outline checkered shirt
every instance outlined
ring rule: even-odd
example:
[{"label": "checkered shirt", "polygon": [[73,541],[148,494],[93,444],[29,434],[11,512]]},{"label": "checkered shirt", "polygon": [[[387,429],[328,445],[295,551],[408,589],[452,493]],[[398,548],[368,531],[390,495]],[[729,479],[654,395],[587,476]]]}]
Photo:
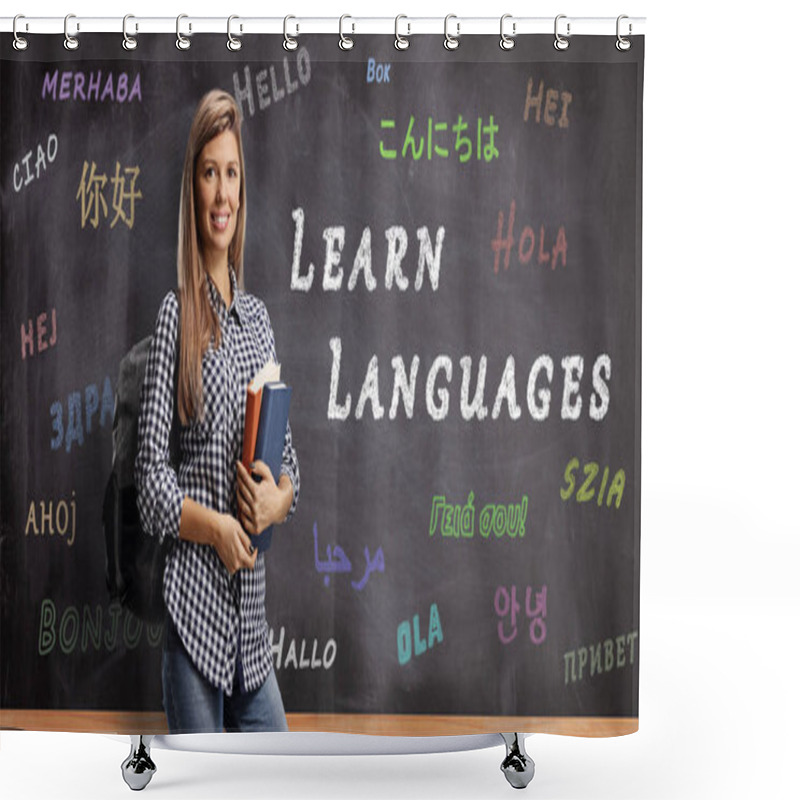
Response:
[{"label": "checkered shirt", "polygon": [[[142,526],[148,534],[177,540],[164,569],[164,600],[181,639],[195,665],[211,684],[232,695],[238,655],[244,691],[251,692],[263,684],[272,668],[265,607],[265,559],[258,557],[254,571],[241,570],[231,577],[214,548],[179,539],[181,507],[184,495],[217,512],[238,516],[236,469],[235,462],[242,454],[247,384],[270,358],[277,360],[273,333],[266,307],[259,299],[240,290],[230,268],[233,301],[228,309],[212,280],[207,277],[208,298],[219,317],[222,335],[220,348],[208,347],[202,362],[204,419],[180,427],[180,461],[176,472],[170,464],[170,435],[179,311],[176,295],[171,291],[161,303],[148,356],[142,388],[138,432],[139,448],[135,464],[137,500]],[[290,428],[287,424],[281,472],[291,479],[294,497],[287,519],[294,514],[299,494],[299,467]]]}]

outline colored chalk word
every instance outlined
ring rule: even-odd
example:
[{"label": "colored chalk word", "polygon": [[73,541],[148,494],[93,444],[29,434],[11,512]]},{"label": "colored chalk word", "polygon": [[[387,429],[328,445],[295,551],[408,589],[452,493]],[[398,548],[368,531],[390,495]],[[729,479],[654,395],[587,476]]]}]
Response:
[{"label": "colored chalk word", "polygon": [[390,83],[390,73],[391,63],[377,63],[375,59],[370,57],[367,63],[366,83]]},{"label": "colored chalk word", "polygon": [[57,320],[56,309],[52,308],[49,312],[43,312],[36,317],[35,337],[34,333],[34,323],[33,318],[28,319],[27,324],[23,323],[20,328],[21,338],[21,353],[22,361],[57,345]]},{"label": "colored chalk word", "polygon": [[[465,504],[461,506],[447,503],[444,495],[433,496],[429,532],[429,537],[440,533],[443,538],[462,539],[472,539],[475,535],[475,518],[474,493],[470,492]],[[498,539],[504,537],[515,539],[524,537],[525,533],[528,507],[528,497],[524,494],[522,500],[519,504],[486,504],[478,515],[480,535],[485,539],[491,537]]]},{"label": "colored chalk word", "polygon": [[497,234],[490,244],[494,254],[493,270],[496,275],[499,271],[501,254],[504,254],[503,268],[508,271],[513,248],[520,264],[526,265],[534,261],[540,265],[548,265],[554,271],[560,259],[562,267],[566,267],[568,244],[564,225],[559,226],[557,232],[553,234],[552,225],[549,229],[543,224],[539,224],[538,237],[532,226],[526,225],[522,231],[516,249],[513,230],[516,216],[516,202],[511,200],[506,237],[503,236],[504,215],[502,210],[498,212]]},{"label": "colored chalk word", "polygon": [[38,653],[40,657],[48,656],[54,651],[59,651],[64,655],[104,650],[110,652],[117,650],[122,646],[127,650],[135,650],[143,640],[149,648],[160,648],[163,634],[163,624],[145,624],[128,610],[124,610],[116,601],[107,606],[96,605],[68,606],[61,611],[53,600],[46,598],[41,603],[39,619]]},{"label": "colored chalk word", "polygon": [[[517,636],[517,616],[522,608],[517,600],[517,587],[513,585],[511,587],[499,586],[496,591],[494,601],[494,609],[500,620],[497,625],[498,637],[503,645],[509,645]],[[545,641],[547,632],[545,620],[547,615],[547,586],[543,585],[539,591],[530,586],[526,587],[525,604],[525,612],[530,621],[528,629],[530,641],[537,646]],[[531,597],[535,595],[535,605],[531,605]]]},{"label": "colored chalk word", "polygon": [[[19,162],[14,165],[13,176],[13,184],[15,192],[20,192],[22,188],[39,179],[46,170],[48,164],[52,164],[57,156],[58,146],[58,139],[56,133],[51,133],[48,137],[45,147],[37,143],[36,151],[37,155],[34,167],[35,173],[31,171],[30,160],[33,154],[31,149]],[[22,164],[25,172],[24,179],[20,174]]]},{"label": "colored chalk word", "polygon": [[319,669],[330,670],[335,661],[337,652],[337,642],[332,638],[328,639],[323,646],[319,645],[318,641],[315,637],[310,643],[305,639],[298,640],[293,637],[289,642],[288,647],[285,648],[285,628],[281,626],[278,639],[274,641],[274,628],[270,626],[269,635],[269,645],[274,665],[278,669],[314,670]]},{"label": "colored chalk word", "polygon": [[[419,124],[414,115],[410,115],[400,155],[403,159],[410,158],[416,161],[426,157],[429,162],[434,158],[450,158],[451,149],[442,145],[448,144],[452,147],[453,153],[461,164],[474,160],[489,162],[499,157],[499,151],[495,143],[495,135],[500,129],[491,114],[488,121],[479,116],[474,126],[474,142],[469,123],[460,113],[456,122],[436,121],[431,117]],[[379,151],[382,158],[388,160],[395,160],[398,156],[397,148],[391,147],[381,138],[379,145]],[[380,119],[380,128],[384,131],[394,131],[398,125],[396,119]],[[421,130],[419,137],[415,136],[415,125]]]},{"label": "colored chalk word", "polygon": [[[408,368],[402,355],[392,357],[391,366],[394,371],[394,381],[388,419],[395,420],[401,398],[407,419],[413,418],[418,393],[424,393],[425,410],[433,421],[441,422],[449,416],[454,367],[452,358],[444,354],[437,355],[430,366],[423,391],[417,392],[420,358],[415,353]],[[527,408],[533,421],[542,421],[550,416],[554,364],[551,356],[543,354],[536,358],[528,373],[527,384]],[[471,399],[472,357],[465,356],[460,359],[461,371],[460,413],[463,420],[484,420],[489,413],[484,403],[487,357],[481,356],[477,382]],[[580,419],[584,405],[581,388],[585,360],[579,354],[562,357],[563,381],[561,416],[563,420],[576,421]],[[492,421],[499,419],[505,406],[510,420],[519,420],[523,412],[517,400],[516,359],[509,354],[498,384],[491,416]],[[342,344],[340,337],[332,337],[329,342],[332,353],[328,419],[344,421],[351,417],[352,395],[348,392],[340,399]],[[378,356],[374,354],[369,362],[353,417],[356,421],[362,419],[369,403],[374,421],[383,419],[387,410],[381,401]],[[607,382],[611,375],[611,358],[606,354],[601,354],[595,360],[592,372],[593,391],[589,397],[589,417],[599,422],[606,416],[610,403],[610,390]]]},{"label": "colored chalk word", "polygon": [[[414,285],[415,292],[422,291],[426,273],[433,292],[438,290],[442,251],[445,237],[445,229],[442,225],[437,228],[434,245],[427,225],[416,229],[418,259]],[[390,292],[395,285],[401,292],[407,291],[410,285],[409,278],[403,271],[403,261],[408,250],[409,234],[403,226],[396,225],[385,228],[386,254],[384,288]],[[325,261],[323,269],[322,288],[327,292],[342,290],[344,279],[344,269],[341,265],[346,233],[345,226],[328,226],[321,233],[325,244]],[[347,282],[347,290],[353,292],[360,282],[361,275],[367,291],[374,292],[378,285],[372,267],[372,229],[368,226],[363,229]],[[292,213],[295,224],[294,248],[290,289],[294,291],[310,292],[314,281],[315,269],[314,263],[309,263],[305,274],[301,274],[301,259],[304,236],[305,216],[302,208],[297,208]]]},{"label": "colored chalk word", "polygon": [[120,174],[121,165],[117,161],[115,175],[109,179],[106,174],[98,172],[96,163],[84,161],[78,190],[75,199],[81,203],[81,229],[85,228],[87,222],[97,230],[102,218],[108,219],[109,211],[106,193],[106,184],[110,182],[113,190],[111,200],[112,210],[116,213],[108,226],[113,229],[120,219],[129,229],[133,229],[135,221],[135,202],[143,197],[141,191],[136,189],[136,182],[141,169],[137,166],[124,168],[124,174]]},{"label": "colored chalk word", "polygon": [[564,653],[565,685],[584,680],[584,672],[588,673],[587,677],[592,677],[626,667],[635,663],[635,642],[638,636],[638,630],[629,633],[606,639],[588,647],[581,647]]},{"label": "colored chalk word", "polygon": [[536,89],[534,89],[534,80],[531,76],[528,82],[523,117],[525,123],[532,119],[537,123],[543,123],[547,126],[565,129],[569,127],[568,108],[573,99],[572,93],[550,87],[545,88],[544,80],[540,80]]},{"label": "colored chalk word", "polygon": [[89,72],[65,70],[53,72],[46,72],[42,84],[41,98],[56,101],[67,101],[131,103],[135,99],[142,103],[141,75],[137,72],[131,79],[125,71],[118,74],[111,72],[105,74],[101,70]]},{"label": "colored chalk word", "polygon": [[54,511],[54,501],[31,501],[27,518],[25,530],[26,538],[32,533],[34,537],[47,536],[53,537],[57,535],[70,547],[74,544],[76,535],[76,507],[75,492],[73,491],[69,502],[63,499],[56,502]]},{"label": "colored chalk word", "polygon": [[400,665],[404,665],[410,662],[412,657],[418,657],[438,643],[443,643],[443,634],[437,605],[433,603],[430,608],[427,636],[423,638],[421,634],[419,615],[414,615],[413,621],[404,620],[398,627],[397,632],[398,660]]},{"label": "colored chalk word", "polygon": [[610,469],[607,465],[603,470],[600,485],[595,492],[595,482],[601,468],[597,462],[584,463],[583,470],[584,479],[575,493],[576,484],[575,473],[580,466],[579,458],[572,458],[567,464],[564,475],[565,485],[560,490],[560,494],[563,501],[567,501],[574,496],[574,500],[579,503],[591,502],[596,497],[596,506],[601,507],[605,501],[606,507],[610,508],[613,502],[616,509],[620,507],[625,487],[625,472],[623,468],[616,471],[606,494],[610,473]]},{"label": "colored chalk word", "polygon": [[113,422],[114,408],[114,397],[110,377],[105,377],[101,395],[96,384],[89,384],[82,393],[78,391],[70,393],[67,399],[67,424],[65,429],[64,422],[64,405],[59,399],[52,403],[50,410],[53,434],[50,441],[50,450],[55,451],[64,446],[68,454],[75,445],[83,446],[86,435],[92,434],[95,419],[99,413],[99,428]]},{"label": "colored chalk word", "polygon": [[290,96],[301,88],[309,85],[311,78],[311,59],[306,47],[299,47],[293,59],[284,56],[281,75],[274,65],[258,70],[252,80],[250,66],[245,66],[241,78],[238,72],[233,74],[234,95],[241,108],[248,110],[250,118],[256,114],[256,102],[259,111],[263,111]]}]

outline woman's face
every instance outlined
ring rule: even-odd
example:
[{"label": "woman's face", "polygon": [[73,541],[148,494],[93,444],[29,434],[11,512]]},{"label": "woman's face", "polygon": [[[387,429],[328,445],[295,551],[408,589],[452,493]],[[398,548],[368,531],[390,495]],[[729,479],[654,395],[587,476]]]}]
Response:
[{"label": "woman's face", "polygon": [[195,199],[197,228],[204,259],[208,266],[220,259],[227,263],[228,249],[236,229],[239,203],[241,175],[236,135],[230,130],[226,130],[208,142],[201,151],[196,163],[195,180]]}]

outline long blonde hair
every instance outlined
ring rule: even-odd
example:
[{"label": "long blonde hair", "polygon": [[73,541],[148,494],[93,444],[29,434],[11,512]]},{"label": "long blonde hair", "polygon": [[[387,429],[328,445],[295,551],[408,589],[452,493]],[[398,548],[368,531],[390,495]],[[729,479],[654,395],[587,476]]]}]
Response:
[{"label": "long blonde hair", "polygon": [[212,341],[216,348],[222,343],[219,320],[209,301],[206,289],[206,273],[203,265],[198,235],[195,205],[195,174],[197,158],[207,143],[224,131],[231,130],[236,136],[240,166],[240,200],[236,227],[228,252],[228,261],[232,264],[239,287],[244,289],[243,274],[243,261],[246,215],[245,173],[241,134],[241,112],[234,98],[224,90],[216,89],[207,93],[199,102],[192,123],[187,143],[183,170],[179,217],[177,263],[178,295],[180,299],[180,363],[177,404],[180,421],[185,425],[193,418],[202,419],[204,412],[202,373],[202,356]]}]

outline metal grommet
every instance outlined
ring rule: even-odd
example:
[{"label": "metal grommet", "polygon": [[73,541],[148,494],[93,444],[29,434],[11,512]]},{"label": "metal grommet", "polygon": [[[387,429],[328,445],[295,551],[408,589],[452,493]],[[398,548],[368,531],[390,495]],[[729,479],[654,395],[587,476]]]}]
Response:
[{"label": "metal grommet", "polygon": [[[126,50],[130,51],[136,49],[138,43],[135,37],[132,37],[127,34],[127,20],[129,19],[136,18],[131,14],[126,14],[123,19],[122,31],[123,35],[122,47]],[[136,30],[138,33],[138,22],[134,25]]]},{"label": "metal grommet", "polygon": [[[239,19],[239,17],[235,15],[231,15],[228,19],[227,31],[228,37],[227,48],[231,51],[237,51],[241,49],[242,45],[241,40],[233,36],[231,32],[231,22],[235,19]],[[241,31],[241,25],[240,27],[240,33]]]},{"label": "metal grommet", "polygon": [[[65,49],[72,51],[76,50],[79,45],[78,39],[70,35],[68,31],[68,23],[71,18],[76,18],[76,14],[69,14],[65,16],[64,29],[64,34],[65,38],[63,44]],[[76,23],[76,32],[79,31],[79,23]]]},{"label": "metal grommet", "polygon": [[[297,19],[291,15],[287,15],[284,19],[284,39],[283,46],[286,51],[293,51],[297,49],[298,43],[296,39],[289,36],[287,29],[289,20]],[[296,30],[296,34],[299,33],[299,24]]]},{"label": "metal grommet", "polygon": [[[26,17],[20,14],[15,16],[13,20],[13,34],[14,38],[13,45],[14,49],[20,51],[26,50],[28,46],[28,41],[24,38],[19,36],[17,32],[17,21],[20,19],[25,19]],[[25,30],[28,31],[28,24],[25,22]]]},{"label": "metal grommet", "polygon": [[500,24],[500,47],[504,50],[511,50],[515,46],[515,42],[513,38],[516,34],[516,23],[512,22],[512,33],[510,37],[504,33],[504,23],[507,18],[512,18],[512,14],[505,14],[501,17]]},{"label": "metal grommet", "polygon": [[451,36],[448,32],[448,23],[450,19],[457,18],[457,14],[449,14],[445,17],[444,30],[445,38],[443,44],[446,49],[452,51],[458,48],[459,44],[458,36],[460,35],[460,22],[457,21],[456,26],[456,36]]},{"label": "metal grommet", "polygon": [[[629,50],[631,46],[630,40],[622,36],[620,32],[620,24],[623,19],[628,19],[627,15],[620,15],[617,19],[617,24],[616,28],[617,38],[616,47],[618,50],[623,52]],[[632,25],[628,22],[628,34],[632,34]]]},{"label": "metal grommet", "polygon": [[[559,34],[558,27],[559,20],[568,18],[565,14],[556,15],[554,28],[555,36],[554,47],[560,51],[566,50],[569,46],[569,40]],[[570,24],[568,21],[567,26],[567,36],[570,36]]]},{"label": "metal grommet", "polygon": [[[340,37],[339,46],[341,50],[348,50],[352,49],[354,45],[354,41],[350,38],[344,35],[343,30],[343,23],[345,19],[352,19],[351,15],[345,14],[340,17],[339,30]],[[355,31],[355,24],[353,24],[351,33]]]},{"label": "metal grommet", "polygon": [[[399,30],[399,23],[400,19],[407,19],[407,15],[398,15],[395,20],[395,40],[394,45],[397,50],[406,50],[410,45],[409,39],[400,35]],[[409,22],[407,36],[411,36],[410,26]]]},{"label": "metal grommet", "polygon": [[[176,47],[180,50],[185,51],[190,47],[191,43],[189,39],[181,34],[180,27],[181,19],[188,18],[188,14],[179,14],[176,20],[176,36],[177,34]],[[189,24],[189,31],[191,35],[191,21]]]}]

